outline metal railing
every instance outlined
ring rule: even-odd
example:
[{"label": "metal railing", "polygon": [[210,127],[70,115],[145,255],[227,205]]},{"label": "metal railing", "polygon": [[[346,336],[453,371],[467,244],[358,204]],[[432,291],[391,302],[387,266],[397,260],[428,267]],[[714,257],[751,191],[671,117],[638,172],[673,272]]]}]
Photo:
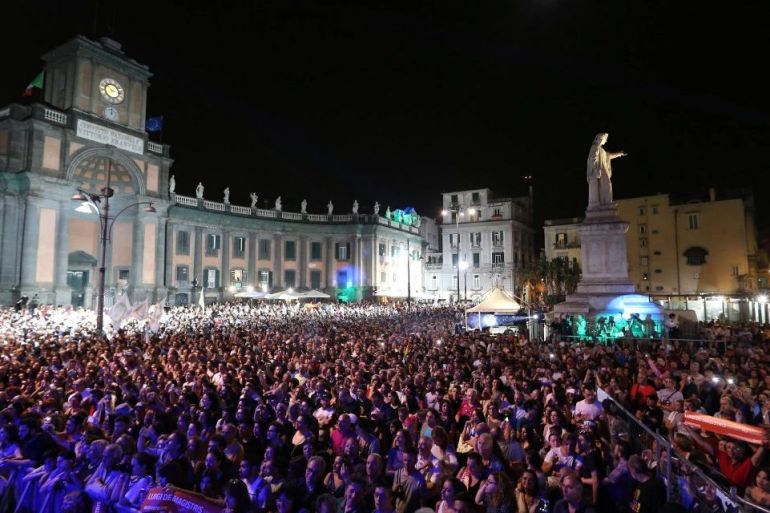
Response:
[{"label": "metal railing", "polygon": [[44,119],[50,121],[61,124],[67,124],[68,117],[65,113],[54,110],[49,108],[44,108]]},{"label": "metal railing", "polygon": [[152,141],[148,141],[147,144],[147,149],[152,152],[160,154],[163,154],[163,145],[161,144],[156,143]]},{"label": "metal railing", "polygon": [[737,496],[735,487],[727,488],[717,483],[700,468],[679,454],[673,447],[669,440],[642,423],[611,396],[599,387],[596,398],[602,402],[607,398],[612,402],[617,416],[625,422],[629,429],[627,442],[631,444],[633,452],[640,453],[649,465],[654,465],[656,476],[666,487],[668,501],[680,504],[688,511],[694,511],[698,504],[703,502],[707,491],[714,492],[723,505],[722,511],[736,511],[770,513],[770,510]]}]

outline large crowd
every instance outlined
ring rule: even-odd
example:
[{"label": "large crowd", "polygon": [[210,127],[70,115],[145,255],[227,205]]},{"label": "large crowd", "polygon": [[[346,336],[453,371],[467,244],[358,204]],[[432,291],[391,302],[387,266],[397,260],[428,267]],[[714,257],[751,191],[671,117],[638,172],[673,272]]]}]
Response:
[{"label": "large crowd", "polygon": [[[624,339],[612,346],[528,340],[524,332],[495,336],[456,330],[461,313],[449,306],[381,305],[321,305],[314,307],[237,304],[171,308],[155,333],[136,321],[104,336],[94,334],[92,313],[56,308],[0,311],[0,513],[138,512],[148,491],[156,486],[188,490],[219,502],[227,513],[424,513],[559,513],[688,511],[718,512],[722,506],[713,489],[689,490],[689,499],[668,502],[652,451],[639,449],[636,421],[672,440],[677,455],[753,502],[770,506],[770,470],[765,449],[687,426],[682,421],[684,411],[694,411],[753,425],[770,424],[770,365],[763,344],[768,334],[759,326],[703,325],[702,342]],[[596,392],[607,393],[612,399],[599,400]],[[621,406],[635,417],[624,417]]]}]

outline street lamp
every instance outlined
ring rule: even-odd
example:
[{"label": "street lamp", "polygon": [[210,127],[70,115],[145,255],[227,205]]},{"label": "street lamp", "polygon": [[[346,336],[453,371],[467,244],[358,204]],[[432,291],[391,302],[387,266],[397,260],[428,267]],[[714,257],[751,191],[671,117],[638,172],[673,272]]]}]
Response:
[{"label": "street lamp", "polygon": [[[447,216],[450,212],[455,214],[456,229],[457,237],[456,255],[457,265],[456,267],[457,271],[457,301],[460,302],[460,243],[459,220],[465,214],[459,204],[451,204],[449,209],[442,210],[442,215]],[[469,215],[473,215],[476,211],[471,208],[467,210]]]},{"label": "street lamp", "polygon": [[[76,194],[72,196],[71,200],[82,203],[78,211],[82,212],[90,206],[98,214],[101,228],[99,279],[97,301],[97,332],[103,332],[103,326],[105,283],[106,249],[114,223],[118,217],[130,208],[140,205],[147,205],[144,211],[150,213],[156,212],[152,202],[145,201],[133,203],[125,207],[112,217],[109,216],[109,199],[114,195],[114,191],[110,186],[111,179],[112,159],[107,159],[106,185],[97,194],[78,189]],[[103,207],[99,207],[103,200]]]}]

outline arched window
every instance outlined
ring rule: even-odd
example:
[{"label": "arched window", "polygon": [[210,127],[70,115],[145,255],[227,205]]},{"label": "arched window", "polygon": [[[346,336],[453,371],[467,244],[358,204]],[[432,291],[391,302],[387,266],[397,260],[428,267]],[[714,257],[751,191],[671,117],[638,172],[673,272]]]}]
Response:
[{"label": "arched window", "polygon": [[684,251],[683,255],[685,256],[687,265],[704,265],[706,262],[706,258],[708,254],[707,250],[701,247],[697,246],[693,246]]}]

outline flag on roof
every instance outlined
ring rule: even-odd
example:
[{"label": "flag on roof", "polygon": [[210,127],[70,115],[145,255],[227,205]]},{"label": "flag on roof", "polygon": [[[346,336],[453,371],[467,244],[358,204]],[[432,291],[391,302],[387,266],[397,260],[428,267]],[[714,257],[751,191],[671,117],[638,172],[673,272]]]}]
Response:
[{"label": "flag on roof", "polygon": [[41,71],[29,84],[26,88],[24,92],[24,96],[31,96],[34,88],[42,89],[44,82],[44,71]]},{"label": "flag on roof", "polygon": [[157,116],[155,117],[151,117],[147,119],[145,127],[147,132],[158,132],[162,131],[163,127],[163,116]]}]

